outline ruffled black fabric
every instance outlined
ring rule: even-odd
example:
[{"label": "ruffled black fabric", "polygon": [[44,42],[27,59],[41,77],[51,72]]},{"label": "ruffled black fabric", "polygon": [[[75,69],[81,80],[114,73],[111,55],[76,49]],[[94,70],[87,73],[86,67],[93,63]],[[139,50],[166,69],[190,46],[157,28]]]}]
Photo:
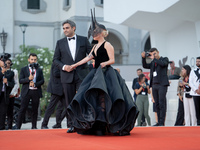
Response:
[{"label": "ruffled black fabric", "polygon": [[[78,92],[73,99],[67,110],[72,120],[74,126],[78,133],[83,134],[95,134],[95,130],[99,130],[99,128],[103,129],[105,134],[105,132],[110,133],[116,133],[120,135],[127,135],[133,128],[138,114],[138,110],[126,85],[124,80],[121,77],[118,72],[111,67],[105,69],[101,69],[101,67],[96,69],[92,69],[83,81],[79,88]],[[105,109],[102,107],[100,101],[105,100]]]}]

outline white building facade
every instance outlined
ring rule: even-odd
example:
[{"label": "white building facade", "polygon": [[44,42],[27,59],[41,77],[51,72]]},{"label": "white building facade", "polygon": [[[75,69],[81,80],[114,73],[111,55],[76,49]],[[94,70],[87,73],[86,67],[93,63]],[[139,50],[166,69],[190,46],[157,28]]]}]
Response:
[{"label": "white building facade", "polygon": [[[116,24],[109,22],[104,21],[104,0],[33,0],[0,0],[0,33],[2,29],[9,34],[8,35],[6,47],[6,52],[13,54],[13,57],[16,53],[20,53],[19,46],[25,44],[26,46],[41,47],[46,47],[51,50],[55,50],[56,41],[64,37],[62,29],[62,22],[68,19],[72,20],[76,23],[77,27],[76,33],[80,35],[87,36],[87,35],[91,20],[91,14],[90,9],[95,8],[96,12],[97,21],[105,25],[109,31],[109,35],[106,39],[114,46],[115,50],[116,63],[121,65],[125,65],[129,64],[134,65],[141,65],[141,58],[137,56],[142,52],[149,36],[148,31],[137,29],[123,25]],[[25,38],[25,41],[23,41],[23,34],[19,26],[19,25],[24,24],[28,25],[24,34]],[[2,53],[2,47],[0,47],[0,53]]]},{"label": "white building facade", "polygon": [[[104,8],[104,20],[109,21],[113,23],[120,24],[139,29],[144,30],[149,30],[150,34],[151,47],[155,47],[159,50],[161,55],[166,56],[171,60],[175,61],[176,66],[182,66],[183,64],[187,64],[194,68],[195,68],[195,61],[197,56],[200,56],[200,10],[199,8],[200,4],[200,0],[136,0],[128,0],[120,1],[111,0],[105,1]],[[116,7],[112,7],[114,2]],[[186,61],[182,61],[184,57]],[[112,11],[109,9],[112,8]]]}]

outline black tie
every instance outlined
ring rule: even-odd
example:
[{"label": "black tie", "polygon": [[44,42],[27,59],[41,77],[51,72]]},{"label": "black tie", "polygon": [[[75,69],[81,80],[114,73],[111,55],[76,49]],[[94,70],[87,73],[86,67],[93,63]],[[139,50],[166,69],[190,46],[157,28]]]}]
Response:
[{"label": "black tie", "polygon": [[69,42],[71,40],[75,40],[75,37],[71,37],[73,38],[68,38]]}]

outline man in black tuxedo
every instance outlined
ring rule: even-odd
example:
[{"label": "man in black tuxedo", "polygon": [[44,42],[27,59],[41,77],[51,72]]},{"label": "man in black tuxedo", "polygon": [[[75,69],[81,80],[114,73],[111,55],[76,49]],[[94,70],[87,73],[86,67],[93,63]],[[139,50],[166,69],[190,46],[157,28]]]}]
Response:
[{"label": "man in black tuxedo", "polygon": [[14,72],[9,69],[8,70],[7,64],[11,62],[8,60],[5,61],[5,65],[4,63],[1,59],[0,61],[0,130],[4,130],[5,128],[5,120],[8,106],[9,102],[9,95],[11,91],[14,86],[15,82],[14,81]]},{"label": "man in black tuxedo", "polygon": [[150,87],[152,87],[152,92],[155,102],[157,112],[158,120],[158,124],[157,122],[156,126],[164,126],[165,119],[166,113],[166,95],[169,84],[167,73],[169,61],[167,57],[162,57],[159,55],[159,51],[155,48],[151,48],[149,51],[150,56],[148,57],[152,59],[151,63],[146,64],[146,56],[144,51],[142,54],[142,64],[144,68],[149,69],[150,69]]},{"label": "man in black tuxedo", "polygon": [[[76,25],[73,21],[69,20],[67,20],[62,24],[63,26],[63,30],[66,37],[62,39],[57,41],[57,43],[56,47],[53,61],[58,68],[60,69],[61,73],[61,82],[63,87],[66,104],[66,109],[68,105],[69,105],[77,91],[82,81],[87,74],[88,74],[89,70],[88,64],[86,63],[80,66],[73,70],[70,65],[71,65],[81,60],[86,57],[86,54],[89,54],[91,50],[91,46],[86,37],[80,36],[75,34],[76,26]],[[67,125],[70,129],[66,132],[70,133],[74,132],[74,128],[72,127],[72,123],[70,118],[68,114],[67,117]]]},{"label": "man in black tuxedo", "polygon": [[[60,69],[53,64],[52,65],[51,69],[50,80],[47,89],[48,92],[51,93],[51,97],[50,102],[45,112],[45,115],[42,124],[41,129],[48,129],[48,122],[50,117],[54,111],[56,106],[58,102],[60,102],[59,105],[58,110],[60,113],[60,107],[62,112],[63,108],[63,106],[67,105],[65,103],[63,90],[60,78]],[[61,128],[61,121],[62,121],[56,114],[56,125],[53,126],[53,128]],[[66,108],[65,110],[64,109],[66,115]],[[60,104],[61,102],[61,106]]]},{"label": "man in black tuxedo", "polygon": [[33,53],[31,53],[28,59],[29,65],[25,66],[26,67],[21,68],[19,80],[19,83],[22,84],[21,95],[21,106],[19,112],[18,111],[17,129],[20,129],[24,118],[25,117],[25,113],[29,103],[30,99],[32,100],[32,129],[37,129],[37,121],[38,111],[39,101],[42,96],[42,91],[41,87],[44,83],[44,79],[42,69],[38,67],[37,60],[37,55]]}]

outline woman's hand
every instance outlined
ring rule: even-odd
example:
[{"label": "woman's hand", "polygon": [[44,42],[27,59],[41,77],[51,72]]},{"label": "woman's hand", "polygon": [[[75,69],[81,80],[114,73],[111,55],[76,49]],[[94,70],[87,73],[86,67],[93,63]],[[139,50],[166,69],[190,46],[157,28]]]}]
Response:
[{"label": "woman's hand", "polygon": [[179,98],[183,103],[183,96],[180,96],[179,94]]},{"label": "woman's hand", "polygon": [[74,69],[77,67],[77,66],[78,65],[74,64],[70,66],[72,71]]},{"label": "woman's hand", "polygon": [[101,68],[103,68],[108,64],[105,62],[103,62],[99,65],[101,65]]},{"label": "woman's hand", "polygon": [[155,103],[154,99],[153,98],[152,96],[152,102]]}]

